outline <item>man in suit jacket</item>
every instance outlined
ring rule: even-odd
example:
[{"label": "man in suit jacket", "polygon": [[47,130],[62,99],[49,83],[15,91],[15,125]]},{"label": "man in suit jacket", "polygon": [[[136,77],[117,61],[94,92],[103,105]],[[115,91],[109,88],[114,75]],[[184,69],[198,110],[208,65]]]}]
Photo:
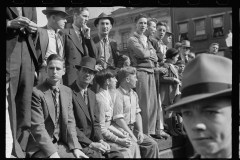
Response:
[{"label": "man in suit jacket", "polygon": [[86,26],[87,22],[89,18],[89,13],[88,8],[84,7],[76,7],[73,11],[73,22],[72,26],[68,29],[64,29],[63,31],[64,41],[65,45],[64,45],[66,64],[66,73],[63,77],[63,84],[68,86],[72,84],[77,78],[77,73],[76,75],[77,70],[74,65],[81,63],[80,62],[84,56],[89,56],[96,59],[96,55],[95,55],[97,51],[95,46],[93,42],[90,37],[90,28]]},{"label": "man in suit jacket", "polygon": [[46,65],[47,67],[46,61],[48,57],[52,54],[58,54],[62,57],[64,57],[63,53],[64,45],[63,41],[62,32],[59,30],[64,28],[66,20],[66,16],[68,16],[68,15],[65,11],[65,7],[46,7],[46,10],[41,11],[46,15],[48,21],[46,26],[38,28],[38,37],[36,41],[36,52],[40,55],[41,55],[39,59],[39,69],[38,78],[36,84],[40,84],[45,81],[45,80],[48,76],[46,72]]},{"label": "man in suit jacket", "polygon": [[[9,111],[10,119],[13,135],[13,155],[19,158],[23,158],[25,157],[21,149],[25,150],[29,133],[27,130],[30,128],[31,108],[31,101],[32,89],[34,81],[34,74],[38,67],[37,62],[39,55],[35,52],[34,39],[36,37],[37,25],[36,26],[37,21],[36,8],[34,7],[6,7],[6,31],[7,35],[6,42],[7,47],[6,52],[6,77],[10,77],[9,95]],[[21,146],[20,148],[19,143]]]},{"label": "man in suit jacket", "polygon": [[73,92],[73,104],[74,114],[76,121],[76,128],[78,137],[78,141],[79,141],[83,148],[83,152],[87,155],[92,158],[103,158],[103,156],[107,156],[109,158],[119,158],[124,156],[112,146],[111,149],[109,144],[103,141],[103,139],[100,127],[99,122],[96,121],[94,114],[94,110],[96,101],[96,97],[94,92],[87,88],[89,84],[90,84],[94,77],[97,70],[95,69],[96,61],[95,59],[87,56],[82,59],[79,65],[74,66],[78,69],[77,74],[78,78],[73,83],[70,87]]},{"label": "man in suit jacket", "polygon": [[88,157],[81,151],[82,148],[77,139],[75,118],[73,114],[72,97],[72,93],[71,89],[59,83],[61,78],[65,73],[64,61],[58,54],[53,54],[48,57],[47,62],[47,70],[48,78],[42,83],[33,88],[31,114],[32,112],[31,123],[31,135],[28,142],[27,149],[28,156],[32,158],[84,158]]},{"label": "man in suit jacket", "polygon": [[[95,27],[98,29],[98,36],[94,37],[93,40],[96,46],[97,50],[97,54],[96,60],[97,58],[97,64],[101,65],[101,68],[108,68],[106,67],[114,68],[118,66],[119,55],[119,51],[117,48],[117,42],[113,39],[109,38],[109,32],[111,31],[114,21],[114,20],[112,17],[108,16],[104,13],[101,13],[98,17],[94,22]],[[99,87],[94,78],[93,83],[93,84],[91,88],[95,93],[98,93],[100,87]]]}]

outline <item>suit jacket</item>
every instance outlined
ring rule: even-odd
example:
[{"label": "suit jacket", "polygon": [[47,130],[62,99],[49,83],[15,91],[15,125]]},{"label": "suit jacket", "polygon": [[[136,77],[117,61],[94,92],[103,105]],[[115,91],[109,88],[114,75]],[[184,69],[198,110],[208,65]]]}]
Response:
[{"label": "suit jacket", "polygon": [[[75,65],[79,65],[81,60],[85,56],[84,53],[83,47],[79,40],[75,31],[72,26],[71,28],[62,30],[63,34],[64,45],[65,59],[66,72],[64,76],[62,77],[63,79],[63,84],[68,86],[72,84],[77,78]],[[94,42],[90,39],[85,38],[85,48],[87,52],[87,55],[93,58],[96,58],[97,49],[96,48]]]},{"label": "suit jacket", "polygon": [[[29,137],[27,148],[27,152],[32,153],[37,152],[35,151],[41,150],[45,153],[46,157],[50,156],[52,154],[57,151],[57,149],[52,142],[52,139],[55,127],[55,107],[54,102],[52,96],[52,92],[48,86],[46,80],[40,84],[33,88],[32,99],[32,104],[31,115],[32,113],[31,122],[31,132],[32,136]],[[59,86],[60,92],[60,116],[61,120],[60,133],[60,139],[63,143],[69,147],[69,151],[75,148],[83,149],[82,148],[77,139],[76,126],[75,119],[73,114],[72,97],[72,93],[71,89],[65,86],[60,84]]]},{"label": "suit jacket", "polygon": [[87,90],[89,107],[86,104],[82,96],[79,88],[75,80],[74,83],[69,87],[72,89],[73,95],[73,106],[74,114],[76,121],[76,128],[77,132],[78,140],[83,147],[87,147],[93,142],[97,142],[102,139],[103,139],[100,126],[99,121],[97,121],[95,117],[94,112],[96,101],[96,97],[94,92],[89,89]]},{"label": "suit jacket", "polygon": [[[119,54],[120,54],[118,49],[117,48],[117,42],[114,40],[110,38],[109,37],[109,42],[111,47],[112,53],[113,58],[115,67],[117,67],[118,60]],[[99,42],[100,44],[100,40],[99,36],[97,36],[93,38],[93,42],[95,43],[97,50],[97,55],[96,53],[97,57],[96,58],[98,61],[99,63],[102,53],[102,52]]]},{"label": "suit jacket", "polygon": [[[36,53],[35,48],[34,42],[37,34],[35,33],[33,34],[29,33],[25,28],[26,33],[25,35],[18,29],[8,28],[6,25],[6,29],[7,37],[6,39],[7,43],[7,53],[6,51],[7,58],[10,56],[18,40],[18,38],[19,36],[24,37],[25,40],[28,45],[29,51],[30,54],[33,60],[36,69],[38,65],[38,59],[39,55]],[[30,20],[36,23],[37,23],[37,20],[36,7],[22,7],[22,16],[26,17]],[[7,25],[7,21],[13,20],[19,16],[17,11],[16,7],[7,7],[6,10],[6,23]]]},{"label": "suit jacket", "polygon": [[158,58],[158,62],[162,61],[164,56],[164,55],[161,50],[159,45],[158,44],[158,43],[156,39],[151,37],[152,38],[148,38],[151,43],[153,47],[156,51],[156,52]]}]

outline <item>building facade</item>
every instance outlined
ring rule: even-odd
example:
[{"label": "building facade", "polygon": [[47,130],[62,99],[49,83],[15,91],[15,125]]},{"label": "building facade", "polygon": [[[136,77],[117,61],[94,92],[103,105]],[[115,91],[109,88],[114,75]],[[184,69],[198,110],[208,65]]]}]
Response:
[{"label": "building facade", "polygon": [[[111,12],[110,16],[114,18],[114,23],[110,33],[109,32],[109,37],[117,41],[119,50],[123,54],[127,53],[127,42],[128,38],[132,35],[135,30],[135,26],[134,21],[135,17],[141,13],[147,15],[148,17],[155,18],[159,21],[163,21],[167,23],[171,30],[172,26],[171,23],[170,8],[148,7],[127,7],[125,8],[120,8],[112,12]],[[91,19],[89,19],[87,26],[91,28],[91,36],[92,38],[98,35],[98,33],[97,29],[94,25],[94,20],[98,17]],[[70,16],[68,17],[67,18],[67,25],[65,26],[69,27],[72,23],[73,20],[72,15],[72,8],[66,8],[66,9]],[[172,47],[172,44],[169,44],[169,47]]]},{"label": "building facade", "polygon": [[219,50],[218,55],[219,55],[231,58],[231,52],[226,45],[225,39],[227,35],[232,29],[232,8],[173,8],[172,19],[173,17],[173,25],[174,41],[177,42],[184,40],[190,40],[192,48],[191,51],[197,54],[202,53],[206,53],[208,50],[211,43],[219,43]]}]

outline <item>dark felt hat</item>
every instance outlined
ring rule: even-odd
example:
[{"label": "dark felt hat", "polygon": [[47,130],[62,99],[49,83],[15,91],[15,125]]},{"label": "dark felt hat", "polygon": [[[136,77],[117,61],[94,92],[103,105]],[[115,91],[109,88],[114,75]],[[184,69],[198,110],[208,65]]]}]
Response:
[{"label": "dark felt hat", "polygon": [[178,54],[179,51],[178,50],[174,48],[171,48],[167,50],[166,53],[166,58],[169,58],[177,54]]},{"label": "dark felt hat", "polygon": [[104,13],[102,13],[98,16],[99,17],[95,19],[94,23],[95,27],[96,27],[100,19],[109,19],[111,23],[112,26],[114,22],[114,19],[110,16],[109,16],[103,12]]},{"label": "dark felt hat", "polygon": [[175,111],[179,112],[181,108],[186,106],[186,104],[197,101],[202,100],[209,98],[228,96],[231,96],[232,90],[232,60],[224,57],[208,54],[200,54],[186,65],[183,74],[181,92],[181,99],[177,102],[166,109],[168,111]]},{"label": "dark felt hat", "polygon": [[95,69],[96,61],[95,59],[88,56],[84,56],[86,57],[83,57],[79,65],[75,65],[75,66],[78,70],[82,67],[84,67],[96,72],[98,71]]},{"label": "dark felt hat", "polygon": [[46,10],[42,10],[42,13],[46,15],[49,13],[60,12],[64,13],[66,16],[70,16],[69,15],[67,12],[66,14],[65,7],[46,7]]}]

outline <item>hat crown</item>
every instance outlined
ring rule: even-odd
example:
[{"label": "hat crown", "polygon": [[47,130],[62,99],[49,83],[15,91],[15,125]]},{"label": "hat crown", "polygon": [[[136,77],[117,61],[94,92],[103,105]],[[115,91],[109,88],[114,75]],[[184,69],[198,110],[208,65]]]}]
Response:
[{"label": "hat crown", "polygon": [[68,16],[68,13],[66,13],[65,8],[65,7],[46,7],[46,9],[42,11],[44,15],[45,14],[52,12],[62,12]]},{"label": "hat crown", "polygon": [[114,21],[114,19],[110,16],[107,15],[107,14],[103,12],[95,19],[94,23],[95,27],[97,25],[100,19],[105,19],[103,18],[109,19],[112,25],[113,25]]},{"label": "hat crown", "polygon": [[171,48],[167,50],[166,53],[166,58],[168,58],[177,53],[179,51],[174,48]]},{"label": "hat crown", "polygon": [[190,48],[190,41],[186,40],[183,40],[181,45],[184,46],[189,46]]},{"label": "hat crown", "polygon": [[106,14],[107,13],[102,12],[98,17],[98,18],[109,17],[111,17]]},{"label": "hat crown", "polygon": [[79,65],[79,66],[83,67],[88,68],[95,71],[96,60],[95,59],[88,56],[84,56],[86,57],[83,57]]},{"label": "hat crown", "polygon": [[231,60],[224,57],[208,54],[202,54],[197,56],[195,56],[197,57],[187,64],[185,68],[183,73],[182,84],[182,90],[187,87],[197,84],[204,83],[217,83],[232,84],[232,62]]}]

